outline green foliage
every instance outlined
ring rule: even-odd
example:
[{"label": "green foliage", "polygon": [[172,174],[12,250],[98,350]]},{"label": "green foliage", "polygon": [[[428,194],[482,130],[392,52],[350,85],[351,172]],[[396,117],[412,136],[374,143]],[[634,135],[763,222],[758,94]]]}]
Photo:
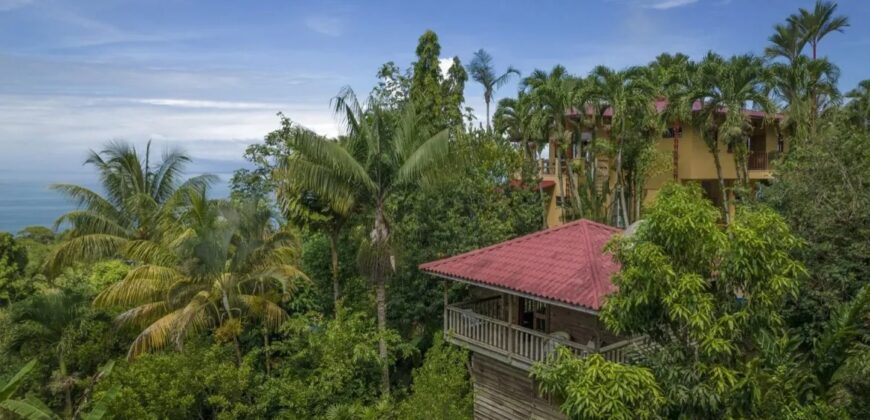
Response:
[{"label": "green foliage", "polygon": [[834,308],[852,299],[870,278],[870,201],[870,133],[855,129],[850,123],[838,118],[827,124],[819,136],[812,138],[789,151],[787,156],[776,166],[776,176],[769,187],[761,191],[762,201],[768,203],[782,215],[792,228],[807,244],[798,254],[808,267],[810,280],[801,284],[801,297],[790,304],[786,313],[790,326],[796,330],[807,349],[825,330]]},{"label": "green foliage", "polygon": [[451,66],[449,67],[447,76],[442,86],[444,98],[444,110],[448,126],[455,127],[461,127],[463,122],[462,107],[465,100],[464,95],[465,84],[468,80],[468,76],[458,57],[454,57]]},{"label": "green foliage", "polygon": [[663,188],[635,235],[617,240],[610,246],[623,269],[612,278],[619,291],[609,297],[600,316],[609,329],[619,334],[648,334],[660,347],[649,358],[650,364],[667,398],[669,411],[709,416],[727,409],[739,412],[754,412],[753,400],[746,408],[731,400],[740,384],[756,373],[748,367],[759,362],[754,351],[763,340],[784,335],[782,311],[787,298],[795,296],[799,280],[803,278],[805,271],[801,264],[789,255],[801,244],[790,232],[783,219],[767,208],[739,208],[736,221],[724,229],[718,225],[716,211],[695,185],[685,186],[670,184]]},{"label": "green foliage", "polygon": [[103,403],[107,408],[107,419],[147,419],[208,417],[213,418],[255,418],[261,416],[251,404],[256,375],[249,358],[239,367],[233,361],[232,350],[226,346],[212,346],[199,342],[193,342],[182,352],[170,352],[144,355],[134,363],[121,362],[106,379],[98,384],[94,399],[95,407]]},{"label": "green foliage", "polygon": [[28,281],[24,276],[28,265],[28,253],[24,246],[17,241],[12,235],[6,232],[0,232],[0,306],[7,304],[27,294],[29,290]]},{"label": "green foliage", "polygon": [[[322,233],[310,233],[305,236],[302,242],[302,250],[301,259],[302,269],[311,280],[310,284],[303,285],[291,301],[292,310],[297,313],[303,313],[311,311],[330,313],[334,312],[331,258],[329,239]],[[339,239],[338,243],[339,259],[339,277],[341,281],[342,303],[344,307],[362,310],[370,307],[369,285],[368,281],[360,276],[351,256],[356,255],[358,251],[356,241],[345,232]]]},{"label": "green foliage", "polygon": [[432,30],[427,30],[419,39],[416,51],[417,61],[412,64],[413,68],[409,90],[409,100],[417,114],[426,116],[424,123],[425,130],[433,132],[443,129],[447,126],[447,120],[444,111],[444,100],[442,84],[443,76],[440,69],[440,55],[441,49],[437,35]]},{"label": "green foliage", "polygon": [[[398,194],[388,203],[398,258],[398,268],[390,286],[390,317],[404,334],[427,340],[436,329],[440,329],[444,283],[422,274],[416,268],[419,264],[483,247],[537,230],[541,224],[541,205],[538,192],[509,183],[510,175],[519,171],[520,163],[518,154],[506,143],[494,140],[486,134],[459,136],[454,144],[451,153],[460,163],[446,171],[450,175],[425,189],[407,189]],[[453,292],[461,293],[462,287],[452,283]]]},{"label": "green foliage", "polygon": [[436,333],[432,347],[428,351],[422,366],[413,371],[412,394],[400,404],[397,410],[399,419],[418,419],[422,420],[431,419],[436,420],[471,419],[473,400],[467,365],[470,359],[467,352],[459,348],[446,343],[440,333]]},{"label": "green foliage", "polygon": [[[360,412],[365,407],[376,405],[378,401],[381,361],[376,347],[381,336],[372,317],[360,312],[349,312],[339,308],[334,319],[328,320],[317,314],[295,317],[285,324],[283,338],[274,342],[271,347],[277,359],[283,361],[265,381],[257,392],[259,405],[265,407],[275,416],[285,418],[313,419],[333,418],[337,413]],[[387,329],[385,339],[391,352],[387,363],[393,363],[398,359],[412,356],[413,348],[403,344],[396,333]]]},{"label": "green foliage", "polygon": [[580,419],[652,419],[661,417],[661,411],[665,403],[665,398],[652,372],[648,368],[626,365],[607,361],[597,354],[579,358],[566,348],[560,347],[541,364],[535,366],[531,375],[539,384],[541,391],[545,394],[554,396],[562,400],[561,410],[570,417]]}]

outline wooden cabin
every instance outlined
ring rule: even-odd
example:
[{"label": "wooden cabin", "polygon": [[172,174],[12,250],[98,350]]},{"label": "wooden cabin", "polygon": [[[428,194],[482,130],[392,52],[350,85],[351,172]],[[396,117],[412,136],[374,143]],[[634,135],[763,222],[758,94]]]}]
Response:
[{"label": "wooden cabin", "polygon": [[558,346],[569,347],[579,358],[597,352],[610,361],[626,362],[645,341],[641,338],[619,337],[607,331],[597,318],[605,296],[616,290],[609,278],[620,268],[611,256],[603,251],[604,246],[619,229],[586,220],[579,220],[474,251],[421,265],[421,270],[438,277],[471,285],[471,299],[457,303],[445,302],[444,329],[447,341],[471,351],[471,375],[474,391],[474,419],[564,419],[556,403],[539,395],[537,386],[529,376],[531,365],[541,361]]}]

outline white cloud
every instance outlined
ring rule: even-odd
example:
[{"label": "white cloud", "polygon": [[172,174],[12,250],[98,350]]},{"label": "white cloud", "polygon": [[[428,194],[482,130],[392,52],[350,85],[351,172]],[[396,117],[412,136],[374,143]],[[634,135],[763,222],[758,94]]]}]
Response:
[{"label": "white cloud", "polygon": [[31,3],[34,0],[0,0],[0,12],[9,11],[23,7]]},{"label": "white cloud", "polygon": [[641,8],[661,10],[665,10],[690,5],[698,2],[700,0],[615,0],[617,1]]},{"label": "white cloud", "polygon": [[[0,148],[4,151],[0,156],[0,168],[19,170],[28,173],[49,168],[56,172],[78,170],[87,149],[98,149],[108,141],[120,139],[139,145],[152,138],[163,146],[178,146],[188,151],[195,160],[234,162],[236,166],[242,166],[242,155],[247,145],[261,141],[264,135],[280,126],[276,111],[282,111],[298,123],[324,135],[335,136],[339,130],[329,109],[321,104],[278,104],[182,99],[101,98],[74,96],[0,95]],[[34,151],[39,151],[39,165],[35,165]]]},{"label": "white cloud", "polygon": [[257,102],[245,102],[225,101],[203,100],[181,99],[168,99],[160,98],[154,99],[148,98],[146,99],[132,99],[133,102],[150,105],[181,108],[212,109],[238,110],[247,109],[276,109],[281,107],[281,104]]},{"label": "white cloud", "polygon": [[342,19],[333,16],[317,15],[306,17],[305,21],[305,25],[310,29],[318,33],[329,36],[336,37],[342,35],[344,27]]},{"label": "white cloud", "polygon": [[663,10],[684,6],[695,3],[699,0],[659,0],[661,1],[656,1],[648,6],[649,7],[654,9]]},{"label": "white cloud", "polygon": [[439,67],[442,75],[446,76],[448,73],[449,69],[452,65],[452,63],[453,59],[449,57],[447,58],[439,58]]}]

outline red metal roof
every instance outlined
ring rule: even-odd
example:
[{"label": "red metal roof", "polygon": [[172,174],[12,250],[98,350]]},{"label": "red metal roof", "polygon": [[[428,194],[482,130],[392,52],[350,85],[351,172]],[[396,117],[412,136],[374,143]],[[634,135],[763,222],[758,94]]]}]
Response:
[{"label": "red metal roof", "polygon": [[[760,119],[765,117],[766,114],[762,111],[747,109],[742,109],[742,112],[752,118],[756,118]],[[657,112],[663,112],[668,105],[668,101],[664,99],[656,99],[654,104]],[[692,103],[692,112],[699,112],[701,109],[701,104],[699,100]],[[611,107],[607,107],[601,116],[608,117],[612,117],[613,111]],[[567,113],[568,116],[575,116],[579,113],[577,109],[572,108]],[[586,113],[590,115],[594,112],[592,106],[587,106]],[[779,113],[774,114],[774,119],[780,120],[783,119],[783,115]],[[724,113],[726,109],[722,108],[717,111],[720,113]]]},{"label": "red metal roof", "polygon": [[599,311],[605,296],[616,289],[610,281],[611,275],[619,270],[619,264],[603,248],[614,234],[621,233],[620,229],[586,220],[580,220],[448,258],[422,264],[419,268],[425,272],[445,277],[517,292],[554,301]]}]

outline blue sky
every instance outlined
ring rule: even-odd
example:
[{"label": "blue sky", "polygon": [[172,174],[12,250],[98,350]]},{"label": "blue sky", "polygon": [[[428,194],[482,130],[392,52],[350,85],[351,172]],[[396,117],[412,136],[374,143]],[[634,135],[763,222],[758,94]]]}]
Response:
[{"label": "blue sky", "polygon": [[[328,101],[345,84],[364,94],[377,82],[374,75],[381,64],[391,60],[406,68],[413,60],[417,38],[426,28],[438,32],[444,59],[457,54],[466,64],[474,50],[485,47],[495,58],[497,67],[515,66],[524,73],[561,63],[575,74],[584,74],[599,63],[618,68],[647,62],[660,52],[683,52],[697,58],[711,49],[725,55],[750,52],[761,53],[773,25],[801,6],[811,7],[811,0],[691,0],[503,1],[479,2],[446,0],[425,2],[403,1],[368,2],[306,1],[118,1],[0,0],[0,175],[63,177],[66,173],[88,171],[80,165],[87,150],[117,138],[141,144],[150,138],[159,146],[180,145],[197,158],[199,170],[225,172],[239,166],[244,148],[277,126],[277,111],[319,132],[332,135],[338,130],[328,110]],[[820,51],[841,67],[841,89],[849,90],[861,79],[870,78],[870,2],[863,0],[841,0],[840,12],[849,16],[852,25],[845,34],[832,34],[821,43]],[[481,91],[473,82],[466,88],[467,103],[483,115]],[[515,93],[515,84],[497,93],[499,98]]]}]

